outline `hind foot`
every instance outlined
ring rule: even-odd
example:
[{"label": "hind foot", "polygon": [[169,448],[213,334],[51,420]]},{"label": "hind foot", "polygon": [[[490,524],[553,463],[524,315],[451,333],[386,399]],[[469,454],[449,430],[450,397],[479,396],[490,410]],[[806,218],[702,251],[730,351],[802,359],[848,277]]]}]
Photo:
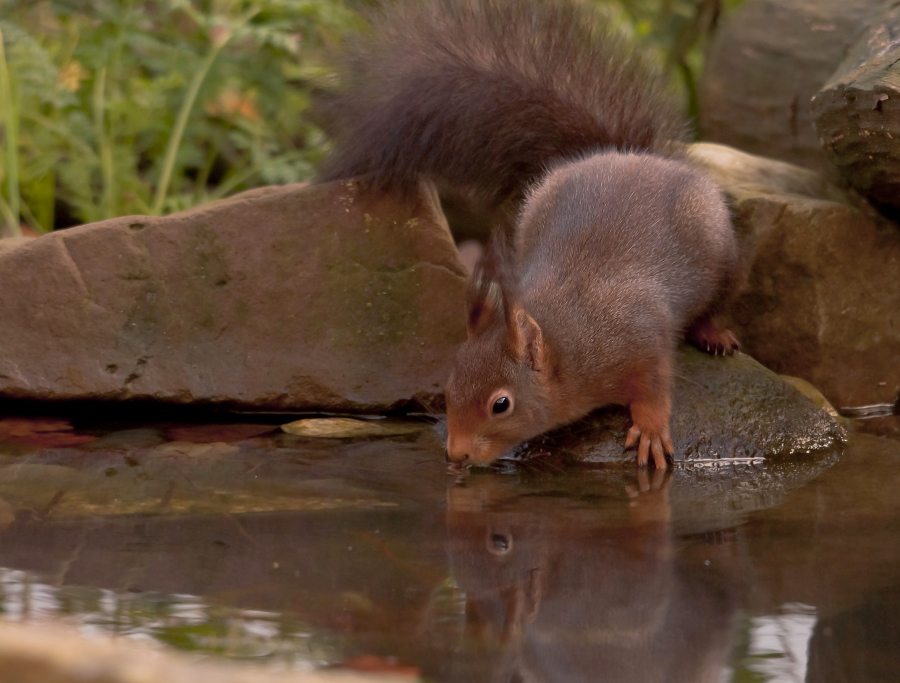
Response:
[{"label": "hind foot", "polygon": [[692,326],[686,334],[686,339],[702,350],[713,355],[733,355],[735,351],[740,350],[740,345],[736,337],[731,331],[717,327],[709,317],[704,317]]}]

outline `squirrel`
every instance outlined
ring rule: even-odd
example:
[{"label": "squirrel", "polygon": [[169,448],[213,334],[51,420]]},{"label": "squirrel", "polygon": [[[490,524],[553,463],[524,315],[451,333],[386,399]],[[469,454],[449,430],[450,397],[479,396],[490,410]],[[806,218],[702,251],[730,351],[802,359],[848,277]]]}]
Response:
[{"label": "squirrel", "polygon": [[467,297],[467,339],[460,348],[446,386],[447,456],[452,463],[485,464],[511,451],[521,443],[609,404],[628,405],[632,421],[625,447],[637,447],[637,465],[664,468],[674,450],[669,430],[673,352],[680,337],[712,353],[732,354],[739,346],[734,334],[715,325],[712,316],[728,294],[739,255],[729,211],[720,189],[688,161],[683,145],[687,126],[671,101],[660,73],[609,29],[589,5],[571,0],[405,0],[372,13],[370,30],[345,51],[341,86],[318,109],[333,140],[333,151],[318,173],[321,181],[361,176],[378,188],[408,192],[422,177],[477,198],[493,213],[496,231],[471,281]]}]

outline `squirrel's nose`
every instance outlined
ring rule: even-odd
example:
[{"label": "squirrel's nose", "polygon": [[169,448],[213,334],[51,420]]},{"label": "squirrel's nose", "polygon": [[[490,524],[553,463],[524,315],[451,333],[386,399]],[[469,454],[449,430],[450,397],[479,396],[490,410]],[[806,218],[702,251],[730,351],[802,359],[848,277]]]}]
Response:
[{"label": "squirrel's nose", "polygon": [[459,463],[465,462],[469,457],[469,442],[460,439],[456,439],[452,436],[448,436],[447,443],[447,458],[450,462]]}]

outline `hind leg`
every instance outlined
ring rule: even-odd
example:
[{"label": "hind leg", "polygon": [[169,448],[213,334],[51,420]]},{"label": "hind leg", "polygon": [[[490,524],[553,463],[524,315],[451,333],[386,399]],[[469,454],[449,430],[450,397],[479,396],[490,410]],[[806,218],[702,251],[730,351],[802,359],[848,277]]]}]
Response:
[{"label": "hind leg", "polygon": [[731,331],[717,327],[708,313],[700,318],[687,330],[686,339],[699,348],[714,355],[731,355],[741,347],[736,337]]}]

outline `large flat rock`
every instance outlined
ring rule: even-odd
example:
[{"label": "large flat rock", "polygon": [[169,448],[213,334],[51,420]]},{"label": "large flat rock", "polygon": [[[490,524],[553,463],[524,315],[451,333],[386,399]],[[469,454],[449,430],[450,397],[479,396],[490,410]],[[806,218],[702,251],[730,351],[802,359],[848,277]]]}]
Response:
[{"label": "large flat rock", "polygon": [[124,217],[53,233],[0,252],[0,398],[147,400],[181,403],[202,403],[253,409],[374,411],[413,406],[429,407],[439,400],[454,352],[464,337],[464,273],[432,187],[424,183],[408,198],[364,195],[353,182],[267,188],[166,217]]}]

